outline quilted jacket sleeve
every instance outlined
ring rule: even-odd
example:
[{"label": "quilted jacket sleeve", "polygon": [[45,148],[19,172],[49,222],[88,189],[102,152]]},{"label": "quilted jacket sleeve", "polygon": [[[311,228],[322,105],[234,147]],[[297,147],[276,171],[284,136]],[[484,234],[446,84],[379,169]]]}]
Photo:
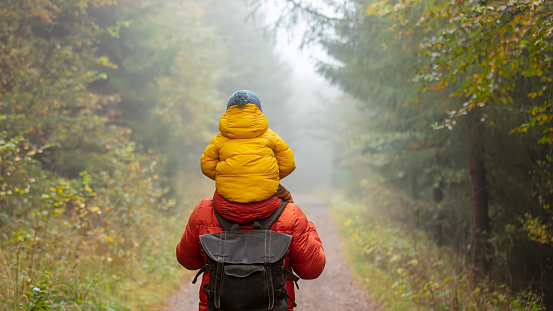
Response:
[{"label": "quilted jacket sleeve", "polygon": [[276,141],[274,151],[278,163],[279,169],[279,175],[280,179],[284,178],[290,174],[294,171],[296,167],[293,152],[282,138],[275,132],[273,132],[275,136]]},{"label": "quilted jacket sleeve", "polygon": [[196,230],[197,226],[197,222],[199,218],[199,209],[202,203],[201,201],[195,208],[190,217],[185,230],[181,239],[176,248],[176,253],[177,259],[180,264],[186,268],[190,270],[196,270],[201,268],[205,264],[204,260],[201,255],[200,247],[198,241],[199,241]]},{"label": "quilted jacket sleeve", "polygon": [[309,221],[299,207],[292,205],[296,208],[293,209],[293,218],[295,222],[293,233],[293,237],[290,246],[290,254],[291,266],[298,276],[304,279],[315,279],[321,274],[325,267],[326,259],[322,244],[315,227],[313,223]]},{"label": "quilted jacket sleeve", "polygon": [[211,179],[215,180],[216,172],[216,167],[219,160],[218,148],[216,143],[218,139],[219,135],[216,135],[211,141],[209,145],[205,148],[204,152],[201,157],[200,161],[202,173]]}]

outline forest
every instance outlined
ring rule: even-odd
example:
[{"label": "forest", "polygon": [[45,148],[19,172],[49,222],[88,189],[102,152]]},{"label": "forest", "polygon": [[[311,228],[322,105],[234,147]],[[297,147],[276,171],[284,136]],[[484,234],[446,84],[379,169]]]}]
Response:
[{"label": "forest", "polygon": [[[157,310],[188,273],[176,262],[174,250],[195,202],[214,193],[212,182],[200,174],[199,157],[217,130],[218,121],[229,95],[242,88],[260,93],[269,122],[294,148],[307,138],[321,142],[332,162],[308,172],[312,179],[292,183],[291,191],[310,191],[329,202],[353,255],[350,261],[374,296],[391,310],[545,310],[553,306],[553,82],[553,2],[545,0],[247,0],[1,0],[0,5],[0,310]],[[290,35],[298,49],[320,48],[326,56],[313,59],[318,74],[341,92],[334,98],[301,98],[305,84],[290,82],[294,66],[277,54],[283,32]],[[326,170],[330,171],[328,185],[315,186]],[[318,104],[316,109],[304,105],[309,100]],[[314,164],[320,156],[307,153]]]}]

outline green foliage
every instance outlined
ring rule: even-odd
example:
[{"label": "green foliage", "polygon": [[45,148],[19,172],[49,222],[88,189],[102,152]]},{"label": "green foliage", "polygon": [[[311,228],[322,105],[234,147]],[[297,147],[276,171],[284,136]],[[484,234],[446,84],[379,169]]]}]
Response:
[{"label": "green foliage", "polygon": [[92,90],[105,94],[116,94],[120,100],[116,108],[110,114],[110,122],[132,128],[130,138],[138,143],[139,149],[157,156],[160,163],[160,183],[168,189],[167,196],[175,197],[179,201],[186,199],[182,188],[193,186],[189,181],[198,178],[197,157],[203,150],[204,144],[212,135],[214,108],[220,101],[216,86],[223,71],[222,56],[225,50],[220,37],[212,28],[206,27],[201,17],[206,13],[197,1],[145,1],[137,3],[120,2],[117,6],[103,9],[94,13],[95,18],[104,24],[119,28],[119,37],[116,41],[110,36],[105,35],[100,38],[98,53],[109,57],[118,67],[107,71],[108,79],[95,81],[91,86]]},{"label": "green foliage", "polygon": [[[346,107],[341,109],[351,109],[356,111],[346,116],[349,127],[341,134],[348,138],[343,149],[352,158],[344,167],[360,173],[360,165],[387,177],[382,181],[405,192],[411,201],[427,196],[441,184],[448,184],[448,176],[463,169],[464,141],[459,138],[460,132],[434,131],[431,125],[441,121],[453,100],[431,94],[417,94],[417,86],[412,80],[416,73],[418,60],[416,47],[422,39],[417,34],[400,41],[393,32],[388,31],[393,25],[393,20],[385,17],[367,15],[362,3],[352,3],[346,19],[337,23],[334,28],[338,37],[323,37],[322,42],[328,53],[339,62],[319,63],[319,71],[354,98],[353,108]],[[361,180],[367,177],[366,173],[362,173]]]},{"label": "green foliage", "polygon": [[[424,2],[415,1],[402,1],[399,5],[392,1],[380,1],[366,7],[368,14],[390,17],[394,22],[394,29],[402,36],[407,36],[414,32],[424,33],[424,38],[419,50],[420,60],[418,80],[423,82],[425,90],[439,91],[458,81],[463,82],[447,91],[449,94],[467,99],[463,106],[452,110],[452,116],[459,116],[465,114],[467,110],[492,104],[514,104],[521,107],[521,102],[528,102],[532,106],[527,110],[531,115],[531,120],[519,125],[515,130],[526,132],[531,126],[539,126],[543,131],[544,136],[540,139],[541,143],[553,143],[548,124],[551,119],[550,111],[551,57],[553,45],[550,39],[551,31],[550,13],[553,8],[549,1],[529,1],[525,0],[504,2],[494,1],[485,2],[477,1],[438,1]],[[532,80],[532,87],[525,88],[526,98],[513,98],[513,91],[520,87],[522,80]],[[417,16],[411,16],[414,10],[420,12]]]},{"label": "green foliage", "polygon": [[[1,241],[3,247],[2,283],[9,287],[1,291],[6,304],[2,309],[9,309],[22,300],[16,295],[27,291],[32,295],[27,295],[29,310],[41,300],[48,301],[45,297],[54,293],[40,284],[35,286],[37,275],[48,269],[55,280],[52,286],[58,288],[70,287],[67,291],[57,290],[56,295],[69,305],[95,305],[97,298],[100,302],[106,299],[103,291],[116,285],[118,280],[111,280],[107,283],[97,284],[85,282],[76,288],[67,282],[72,279],[81,282],[87,278],[103,279],[104,274],[116,276],[122,273],[126,274],[138,267],[145,269],[155,255],[157,261],[156,272],[168,277],[175,274],[170,264],[175,260],[170,256],[172,248],[163,237],[169,220],[156,217],[156,211],[171,208],[172,202],[161,199],[164,191],[156,185],[156,165],[147,157],[135,155],[133,145],[128,145],[111,149],[109,156],[112,162],[112,171],[102,171],[91,173],[83,172],[79,179],[55,178],[50,177],[35,183],[43,187],[33,186],[25,198],[33,203],[19,221],[3,226],[2,233],[10,239]],[[158,248],[163,245],[164,253],[160,254]],[[93,287],[93,296],[86,293]]]},{"label": "green foliage", "polygon": [[21,304],[21,310],[50,310],[54,307],[54,303],[50,298],[55,292],[51,288],[51,283],[49,277],[49,270],[42,273],[42,277],[39,283],[35,285],[30,287],[28,292],[26,294],[28,300]]},{"label": "green foliage", "polygon": [[[49,170],[61,170],[63,157],[62,149],[69,152],[78,148],[87,150],[90,154],[102,154],[104,147],[101,140],[91,139],[97,131],[105,127],[105,119],[98,115],[99,110],[112,104],[113,98],[98,96],[87,91],[87,85],[94,80],[102,79],[103,75],[92,69],[93,66],[108,67],[113,65],[105,58],[95,56],[93,43],[103,30],[97,26],[84,14],[87,8],[107,4],[102,1],[64,1],[60,3],[47,1],[32,4],[27,1],[7,1],[2,4],[2,30],[0,37],[3,43],[0,52],[3,57],[0,62],[1,100],[2,129],[7,140],[11,140],[18,136],[25,139],[28,150],[42,151],[40,155],[32,155]],[[78,172],[66,171],[67,174],[78,174]],[[83,16],[77,20],[73,16]]]},{"label": "green foliage", "polygon": [[[547,142],[549,138],[551,35],[551,1],[372,1],[348,1],[331,18],[301,2],[283,0],[284,6],[307,16],[309,41],[320,41],[334,61],[319,64],[319,71],[348,94],[338,108],[333,107],[327,131],[335,137],[336,150],[342,151],[337,157],[337,185],[345,185],[347,192],[360,197],[366,196],[366,185],[377,181],[401,199],[396,217],[404,221],[414,221],[416,227],[430,236],[440,245],[447,245],[462,260],[472,260],[470,253],[474,245],[486,244],[483,256],[492,264],[487,268],[491,281],[508,284],[514,290],[522,290],[539,279],[538,290],[548,291],[552,270],[548,263],[553,255],[551,244],[552,215],[549,206],[551,199],[551,148]],[[474,171],[476,159],[483,169],[477,177]],[[467,276],[488,275],[480,271],[474,273],[467,267]],[[343,129],[338,126],[337,120],[347,124]],[[328,26],[335,32],[325,32]]]},{"label": "green foliage", "polygon": [[[183,223],[175,209],[175,203],[162,182],[166,149],[144,152],[143,145],[131,140],[134,129],[118,121],[119,106],[134,89],[120,85],[111,92],[100,92],[96,85],[118,75],[133,80],[119,72],[132,67],[111,54],[104,53],[102,43],[123,40],[122,34],[133,26],[125,19],[102,20],[102,13],[123,6],[130,12],[146,7],[134,2],[102,0],[72,1],[25,1],[0,2],[0,150],[0,310],[64,310],[68,309],[97,310],[142,310],[161,303],[165,291],[168,296],[181,273],[174,258],[174,237],[182,233]],[[153,120],[175,131],[185,149],[204,139],[210,124],[201,122],[210,112],[209,105],[199,101],[202,96],[213,94],[216,72],[211,73],[215,54],[203,55],[213,45],[195,49],[171,50],[192,38],[186,36],[201,28],[200,19],[190,19],[187,8],[195,5],[187,2],[177,7],[167,4],[153,14],[143,13],[157,23],[154,28],[159,30],[171,10],[173,18],[191,21],[183,24],[182,37],[166,41],[170,46],[159,54],[160,59],[174,53],[174,71],[153,77],[148,81],[157,83],[164,96],[146,109],[161,117]],[[134,38],[131,42],[148,46],[152,52],[164,44],[157,34],[147,39]],[[193,55],[205,57],[205,67],[191,59]],[[197,39],[202,42],[214,42],[199,34]],[[175,122],[179,116],[196,122]],[[193,100],[206,109],[195,109]],[[194,184],[194,177],[187,176],[187,183]],[[145,92],[151,99],[156,91]],[[180,204],[191,204],[190,200],[183,200]],[[176,101],[169,106],[168,99],[172,98]]]},{"label": "green foliage", "polygon": [[227,51],[218,32],[205,26],[205,9],[196,1],[65,0],[13,1],[0,2],[0,206],[0,310],[146,310],[162,303],[165,296],[170,295],[183,273],[174,257],[175,237],[180,236],[186,222],[180,213],[199,199],[198,194],[205,192],[198,178],[197,158],[213,133],[215,107],[224,107],[217,89],[225,70],[221,56]]},{"label": "green foliage", "polygon": [[362,202],[348,199],[340,195],[335,195],[331,204],[342,234],[357,273],[363,277],[366,285],[387,308],[395,310],[545,310],[540,297],[530,290],[518,293],[512,292],[505,286],[490,281],[477,283],[466,274],[467,269],[451,252],[438,246],[422,232],[393,220],[401,212],[401,201],[376,183],[365,184],[374,194],[366,196]]}]

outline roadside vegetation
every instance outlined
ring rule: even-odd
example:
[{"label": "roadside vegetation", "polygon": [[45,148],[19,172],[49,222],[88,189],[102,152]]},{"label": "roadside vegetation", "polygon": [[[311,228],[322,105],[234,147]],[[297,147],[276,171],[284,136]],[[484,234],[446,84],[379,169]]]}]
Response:
[{"label": "roadside vegetation", "polygon": [[[334,155],[332,183],[347,195],[334,203],[355,262],[369,287],[388,305],[402,304],[444,310],[541,310],[541,302],[553,306],[553,126],[553,20],[553,2],[540,0],[483,1],[402,0],[324,1],[326,9],[298,0],[275,0],[282,9],[278,18],[259,17],[257,25],[244,22],[253,8],[262,8],[269,0],[229,1],[207,0],[0,0],[0,310],[146,310],[164,300],[183,272],[172,256],[190,209],[214,185],[201,176],[197,159],[216,130],[226,99],[234,90],[249,88],[262,95],[271,127],[302,136],[290,123],[297,123],[324,138]],[[319,44],[331,58],[317,63],[318,72],[343,91],[344,96],[334,101],[322,97],[309,113],[321,123],[312,125],[307,118],[292,122],[292,112],[305,102],[303,98],[289,105],[288,67],[274,54],[274,43],[264,39],[261,21],[267,20],[303,36],[302,45]]]},{"label": "roadside vegetation", "polygon": [[[229,18],[215,22],[216,9],[225,11],[238,6],[205,1],[9,0],[0,2],[0,310],[149,310],[158,308],[177,287],[185,271],[175,260],[175,246],[184,229],[189,212],[202,197],[212,195],[213,185],[201,176],[198,158],[216,130],[219,112],[223,111],[230,91],[251,84],[259,94],[270,88],[266,100],[277,95],[271,87],[284,90],[282,75],[286,73],[272,53],[273,46],[264,39],[262,32],[244,21],[248,9],[228,26]],[[250,43],[259,45],[263,53],[248,57],[251,72],[234,70],[249,50],[233,32],[239,33]]]},{"label": "roadside vegetation", "polygon": [[397,207],[403,204],[398,197],[377,183],[365,181],[364,186],[365,191],[363,199],[346,196],[342,193],[332,195],[330,202],[345,248],[347,258],[351,267],[369,293],[387,310],[533,310],[546,310],[541,294],[530,289],[514,293],[509,286],[472,275],[466,260],[455,255],[449,248],[436,245],[434,240],[415,226],[415,220]]},{"label": "roadside vegetation", "polygon": [[[318,43],[330,56],[320,60],[316,68],[326,79],[344,91],[343,97],[327,105],[328,116],[321,117],[320,127],[327,129],[321,136],[332,140],[335,153],[333,183],[351,196],[362,199],[359,221],[365,221],[364,206],[376,204],[377,212],[392,213],[409,224],[399,228],[393,243],[411,245],[428,253],[431,257],[390,257],[394,274],[419,277],[420,288],[398,282],[395,287],[410,296],[414,290],[421,302],[426,294],[441,305],[466,308],[491,307],[496,299],[499,307],[508,309],[521,293],[530,290],[542,293],[544,303],[553,307],[553,216],[551,206],[553,195],[553,91],[551,87],[553,57],[552,1],[532,0],[486,1],[393,0],[329,1],[313,2],[290,0],[279,0],[283,13],[274,25],[278,29],[302,26],[303,44]],[[369,185],[372,193],[390,193],[387,205],[363,197]],[[424,263],[430,263],[443,270],[442,275],[433,275]],[[461,300],[480,295],[483,301],[474,306]],[[506,302],[501,298],[503,286],[514,294]],[[403,236],[419,237],[423,232],[427,238],[403,242]],[[432,240],[439,252],[426,248]],[[462,287],[471,289],[461,295],[455,293]],[[440,285],[436,293],[432,286]]]}]

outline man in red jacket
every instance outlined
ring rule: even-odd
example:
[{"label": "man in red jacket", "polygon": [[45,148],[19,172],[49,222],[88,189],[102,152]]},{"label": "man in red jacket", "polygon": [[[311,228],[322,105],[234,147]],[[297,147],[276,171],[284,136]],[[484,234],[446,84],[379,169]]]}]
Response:
[{"label": "man in red jacket", "polygon": [[[202,268],[206,263],[206,258],[202,251],[199,236],[223,231],[213,211],[214,202],[218,213],[225,218],[236,223],[248,223],[268,217],[281,205],[282,200],[275,196],[263,201],[251,203],[239,203],[228,201],[215,192],[213,199],[207,198],[203,199],[197,204],[190,217],[184,233],[176,249],[177,261],[189,270],[196,270]],[[302,279],[316,279],[322,272],[325,265],[325,256],[321,241],[312,222],[309,221],[299,207],[292,203],[288,203],[281,215],[270,228],[271,230],[291,235],[292,239],[289,248],[289,252],[285,258],[285,267],[294,272]],[[199,311],[207,311],[207,298],[202,289],[203,285],[208,283],[208,274],[206,271],[203,276],[200,288],[200,296]],[[287,293],[295,300],[293,280],[287,279]],[[252,230],[252,224],[239,227],[243,230]],[[288,311],[294,310],[292,303],[289,299],[287,307]]]}]

